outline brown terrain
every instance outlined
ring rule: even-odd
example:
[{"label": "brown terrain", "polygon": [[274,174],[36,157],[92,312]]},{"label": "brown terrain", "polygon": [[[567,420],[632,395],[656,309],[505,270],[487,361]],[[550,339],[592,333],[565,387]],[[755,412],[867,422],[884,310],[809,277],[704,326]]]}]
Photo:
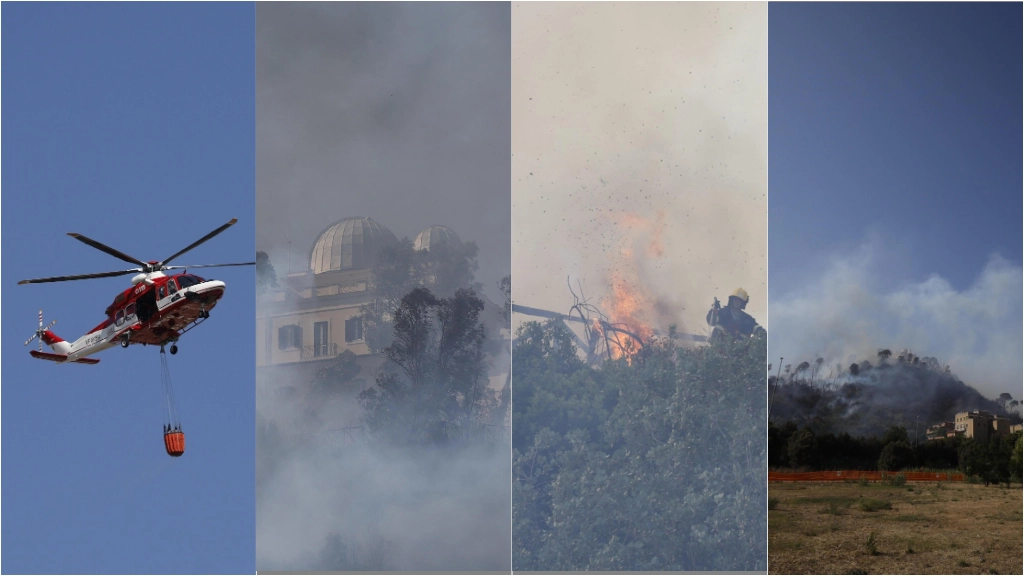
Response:
[{"label": "brown terrain", "polygon": [[1022,485],[1013,483],[1010,488],[961,483],[910,482],[901,487],[852,483],[769,483],[769,522],[768,567],[771,574],[1023,574],[1022,551],[1024,547],[1022,512]]}]

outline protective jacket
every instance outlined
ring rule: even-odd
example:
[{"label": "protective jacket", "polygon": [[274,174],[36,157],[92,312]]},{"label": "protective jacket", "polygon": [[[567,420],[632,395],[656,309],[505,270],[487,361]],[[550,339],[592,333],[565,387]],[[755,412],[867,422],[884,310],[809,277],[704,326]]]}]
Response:
[{"label": "protective jacket", "polygon": [[713,335],[718,333],[723,332],[734,337],[742,336],[749,337],[757,332],[762,334],[765,330],[758,325],[754,318],[739,308],[732,306],[725,306],[716,311],[713,307],[707,315],[707,320],[708,324],[715,327]]}]

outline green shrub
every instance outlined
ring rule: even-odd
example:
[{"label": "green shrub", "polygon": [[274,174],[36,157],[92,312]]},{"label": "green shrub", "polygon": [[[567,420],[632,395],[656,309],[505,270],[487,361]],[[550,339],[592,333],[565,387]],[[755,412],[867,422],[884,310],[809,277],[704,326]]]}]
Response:
[{"label": "green shrub", "polygon": [[867,550],[870,555],[874,556],[879,554],[877,547],[876,536],[874,532],[871,532],[865,544]]},{"label": "green shrub", "polygon": [[873,512],[881,510],[891,510],[892,508],[891,502],[884,500],[870,498],[860,500],[859,506],[862,511],[869,512]]},{"label": "green shrub", "polygon": [[901,487],[906,485],[906,477],[904,473],[901,472],[893,475],[882,473],[882,483],[888,485],[897,487]]},{"label": "green shrub", "polygon": [[831,499],[826,502],[826,506],[819,513],[838,516],[845,515],[846,513],[845,509],[850,505],[835,499]]}]

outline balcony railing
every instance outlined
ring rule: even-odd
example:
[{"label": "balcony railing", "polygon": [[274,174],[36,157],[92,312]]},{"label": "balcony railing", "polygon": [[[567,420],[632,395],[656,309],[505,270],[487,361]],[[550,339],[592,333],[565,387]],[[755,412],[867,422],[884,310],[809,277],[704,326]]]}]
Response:
[{"label": "balcony railing", "polygon": [[309,345],[303,346],[301,350],[301,359],[306,360],[331,358],[338,355],[339,351],[339,346],[335,343],[319,345],[321,346]]}]

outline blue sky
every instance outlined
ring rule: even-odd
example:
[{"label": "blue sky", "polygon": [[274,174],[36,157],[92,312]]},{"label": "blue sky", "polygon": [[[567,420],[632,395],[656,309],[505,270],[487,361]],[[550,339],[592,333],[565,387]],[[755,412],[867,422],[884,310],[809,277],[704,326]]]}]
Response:
[{"label": "blue sky", "polygon": [[1022,176],[1022,113],[1021,4],[886,4],[872,3],[836,4],[772,3],[769,9],[769,297],[774,299],[817,273],[832,254],[852,249],[870,234],[899,254],[888,266],[886,281],[896,283],[939,274],[960,290],[972,283],[994,252],[1019,265],[1021,258]]},{"label": "blue sky", "polygon": [[206,270],[203,276],[226,280],[228,291],[209,322],[184,337],[170,367],[187,441],[186,455],[172,460],[163,449],[158,350],[151,348],[110,349],[96,366],[59,366],[31,358],[22,342],[33,333],[38,308],[59,321],[53,331],[71,341],[98,324],[112,298],[128,285],[128,277],[18,287],[20,279],[123,269],[130,266],[64,235],[78,231],[143,260],[163,259],[235,216],[240,223],[175,263],[194,264],[252,260],[254,251],[254,7],[250,4],[6,4],[2,7],[3,134],[2,159],[3,357],[2,386],[2,570],[6,573],[241,573],[254,571],[254,426],[253,271],[250,267]]},{"label": "blue sky", "polygon": [[1022,7],[1021,3],[775,4],[769,6],[769,198],[768,203],[769,357],[795,363],[823,356],[830,364],[872,359],[879,348],[909,349],[919,356],[933,356],[990,398],[1007,391],[1021,397],[1022,311]]}]

